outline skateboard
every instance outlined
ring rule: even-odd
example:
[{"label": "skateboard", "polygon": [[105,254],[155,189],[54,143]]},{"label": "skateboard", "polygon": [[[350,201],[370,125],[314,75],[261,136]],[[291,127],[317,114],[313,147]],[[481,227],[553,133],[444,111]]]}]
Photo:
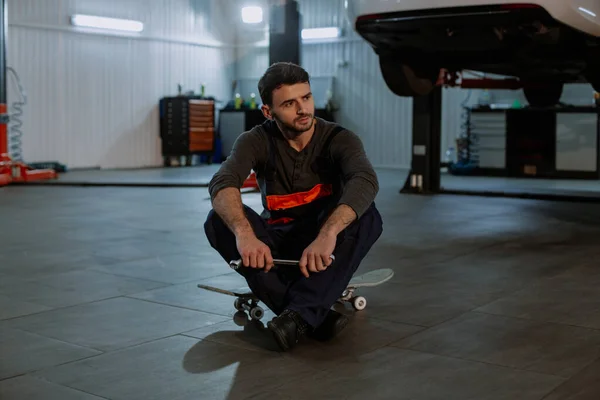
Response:
[{"label": "skateboard", "polygon": [[[392,278],[394,274],[392,269],[386,268],[371,271],[353,277],[337,302],[340,303],[348,302],[352,304],[353,308],[358,311],[363,311],[366,307],[367,301],[364,296],[354,296],[354,292],[358,289],[364,287],[373,287],[384,283]],[[207,285],[197,284],[199,288],[235,297],[234,308],[239,311],[247,311],[252,319],[259,320],[264,316],[264,309],[258,305],[260,300],[247,288],[243,288],[238,290],[227,290]],[[297,266],[299,262],[290,260],[274,260],[274,265],[288,265]],[[240,268],[241,260],[230,261],[230,267],[234,269]]]}]

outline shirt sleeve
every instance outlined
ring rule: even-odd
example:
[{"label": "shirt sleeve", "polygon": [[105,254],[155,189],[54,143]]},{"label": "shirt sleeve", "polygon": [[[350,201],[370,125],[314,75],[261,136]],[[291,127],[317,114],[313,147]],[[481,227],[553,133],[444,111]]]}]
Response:
[{"label": "shirt sleeve", "polygon": [[373,202],[379,190],[379,184],[378,179],[373,167],[366,154],[361,140],[355,133],[346,130],[339,133],[332,141],[331,147],[332,157],[339,167],[341,171],[344,184],[344,189],[338,204],[345,204],[352,208],[356,213],[359,219]]},{"label": "shirt sleeve", "polygon": [[241,188],[250,173],[263,159],[265,155],[264,143],[267,142],[261,138],[260,132],[256,129],[242,133],[235,141],[231,153],[221,165],[219,169],[211,179],[208,189],[212,201],[220,190],[230,187]]}]

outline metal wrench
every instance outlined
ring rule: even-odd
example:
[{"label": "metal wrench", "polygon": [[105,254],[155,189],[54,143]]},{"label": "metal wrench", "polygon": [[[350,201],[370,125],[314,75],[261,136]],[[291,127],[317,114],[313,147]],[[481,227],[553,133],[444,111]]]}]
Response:
[{"label": "metal wrench", "polygon": [[[274,259],[273,262],[275,266],[279,265],[284,266],[299,266],[299,260]],[[241,266],[243,265],[243,261],[240,259],[236,260],[232,260],[229,264],[232,269],[236,270]],[[335,260],[335,256],[331,255],[332,260]]]}]

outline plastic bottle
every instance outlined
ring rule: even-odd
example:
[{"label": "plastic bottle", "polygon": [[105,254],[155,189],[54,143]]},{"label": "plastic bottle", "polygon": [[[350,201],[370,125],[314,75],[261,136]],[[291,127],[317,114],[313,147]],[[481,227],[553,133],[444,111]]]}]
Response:
[{"label": "plastic bottle", "polygon": [[448,163],[446,164],[451,165],[455,163],[456,161],[456,152],[454,147],[449,147],[447,151],[446,152],[445,159],[445,163]]}]

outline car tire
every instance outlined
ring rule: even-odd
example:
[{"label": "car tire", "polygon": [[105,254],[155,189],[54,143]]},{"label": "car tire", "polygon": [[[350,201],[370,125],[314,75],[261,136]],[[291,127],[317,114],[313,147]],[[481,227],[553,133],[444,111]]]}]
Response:
[{"label": "car tire", "polygon": [[525,97],[530,105],[534,107],[550,107],[554,106],[559,102],[563,92],[563,83],[552,83],[539,87],[525,87],[523,90]]},{"label": "car tire", "polygon": [[404,62],[391,58],[380,56],[379,58],[382,75],[385,82],[388,87],[394,94],[404,97],[415,97],[429,94],[435,87],[439,76],[440,68],[430,67],[413,67]]}]

